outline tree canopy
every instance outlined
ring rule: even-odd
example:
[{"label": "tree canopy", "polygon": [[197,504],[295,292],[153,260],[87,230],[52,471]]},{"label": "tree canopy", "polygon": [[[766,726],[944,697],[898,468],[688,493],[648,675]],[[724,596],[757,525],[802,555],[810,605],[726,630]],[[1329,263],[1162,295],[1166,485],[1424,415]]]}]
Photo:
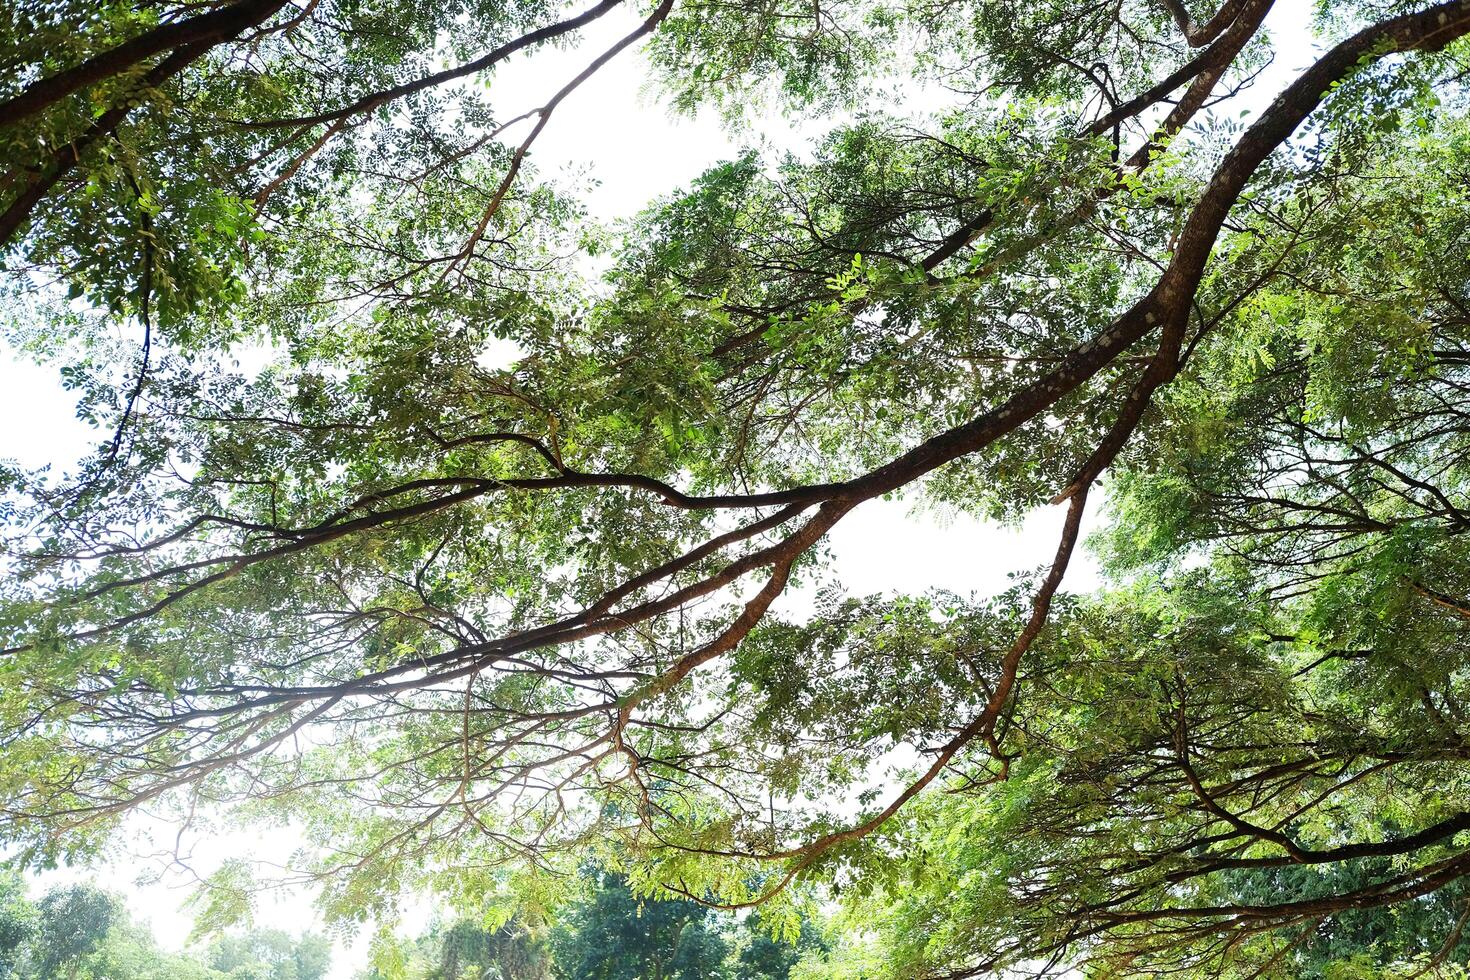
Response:
[{"label": "tree canopy", "polygon": [[685,898],[638,898],[623,876],[585,868],[576,897],[561,906],[552,928],[535,928],[515,919],[490,929],[470,918],[435,925],[411,943],[381,939],[368,980],[405,976],[421,980],[726,980],[789,980],[803,956],[828,949],[817,925],[804,921],[791,942],[773,938],[757,913],[740,918]]},{"label": "tree canopy", "polygon": [[0,978],[7,980],[324,980],[330,961],[330,946],[322,937],[308,934],[296,939],[275,930],[258,930],[235,936],[221,936],[200,956],[165,951],[146,928],[133,921],[122,898],[89,885],[54,886],[35,902],[28,900],[20,875],[0,872]]},{"label": "tree canopy", "polygon": [[[817,904],[845,925],[831,950],[801,960],[802,978],[991,975],[1322,977],[1451,975],[1470,953],[1470,672],[1470,134],[1466,0],[1282,0],[670,0],[577,6],[500,0],[19,0],[0,9],[0,228],[8,340],[56,367],[98,435],[95,453],[45,470],[0,469],[6,574],[0,588],[0,839],[17,865],[98,858],[137,812],[173,820],[251,820],[300,827],[303,850],[268,862],[282,878],[315,883],[331,922],[389,921],[412,894],[430,893],[487,926],[555,919],[592,865],[628,884],[628,901],[683,901],[756,914],[772,935],[794,940]],[[642,58],[652,87],[678,111],[713,111],[754,146],[609,228],[589,217],[579,182],[538,167],[537,140],[612,58]],[[1022,574],[1001,594],[852,595],[828,544],[834,527],[882,499],[1000,522],[1063,510],[1059,541],[1011,561]],[[204,922],[235,919],[272,871],[238,860],[204,884]],[[501,77],[511,64],[542,61],[566,76],[538,106]],[[1105,586],[1068,593],[1065,573],[1089,528]],[[826,130],[808,146],[762,147],[769,119]],[[1272,35],[1278,17],[1295,12],[1314,37]]]}]

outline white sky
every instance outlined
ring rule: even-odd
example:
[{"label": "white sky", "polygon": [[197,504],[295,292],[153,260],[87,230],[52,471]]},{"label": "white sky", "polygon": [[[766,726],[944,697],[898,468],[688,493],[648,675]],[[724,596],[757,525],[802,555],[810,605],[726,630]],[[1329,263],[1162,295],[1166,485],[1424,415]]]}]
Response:
[{"label": "white sky", "polygon": [[[609,222],[636,213],[654,197],[679,187],[763,134],[774,145],[798,149],[823,127],[809,124],[794,132],[788,122],[771,118],[734,141],[713,117],[675,118],[645,95],[643,63],[630,51],[610,64],[560,106],[531,157],[543,174],[590,171],[602,182],[585,198],[594,218]],[[906,504],[873,501],[843,520],[830,538],[843,584],[851,594],[947,589],[962,594],[1005,589],[1008,574],[1049,561],[1060,526],[1061,507],[1037,512],[1019,529],[999,528],[965,516],[944,522],[910,512]],[[0,348],[0,417],[12,422],[0,436],[0,455],[34,466],[50,463],[64,470],[106,437],[75,419],[73,398],[60,387],[54,367],[37,367]],[[58,880],[90,879],[128,896],[130,913],[151,925],[163,945],[178,949],[190,928],[190,916],[181,908],[191,877],[175,870],[156,883],[138,884],[139,876],[155,877],[160,869],[145,838],[102,868],[41,875],[36,893]],[[609,14],[577,52],[543,53],[502,70],[492,91],[515,93],[496,103],[505,118],[539,103],[585,63],[587,52],[598,51],[631,28],[636,18]],[[1277,40],[1278,59],[1251,95],[1232,108],[1259,107],[1312,57],[1305,26],[1312,0],[1281,0],[1269,23]],[[204,873],[224,858],[284,855],[293,849],[295,837],[289,830],[246,835],[233,829],[194,842],[195,870]],[[256,912],[256,924],[295,932],[322,927],[306,893],[263,899]],[[367,934],[350,941],[337,940],[332,980],[347,980],[366,964]],[[1075,559],[1067,581],[1072,590],[1094,587],[1096,566],[1084,555]],[[410,933],[422,927],[430,912],[409,909],[404,923]],[[153,836],[171,842],[172,830],[152,827]]]}]

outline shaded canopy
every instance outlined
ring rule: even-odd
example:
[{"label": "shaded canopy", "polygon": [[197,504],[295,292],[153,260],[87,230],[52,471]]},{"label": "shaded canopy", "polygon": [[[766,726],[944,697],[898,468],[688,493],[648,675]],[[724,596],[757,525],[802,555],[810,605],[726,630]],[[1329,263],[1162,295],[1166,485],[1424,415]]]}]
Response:
[{"label": "shaded canopy", "polygon": [[[3,11],[0,204],[12,339],[56,363],[102,437],[96,453],[66,473],[3,472],[8,569],[0,600],[0,836],[31,864],[99,854],[131,811],[295,821],[307,840],[285,875],[320,883],[326,910],[343,921],[388,915],[410,890],[429,889],[480,915],[544,914],[590,858],[625,874],[638,891],[761,911],[774,929],[798,930],[802,902],[835,899],[850,933],[825,959],[830,975],[969,976],[1014,966],[1110,975],[1306,976],[1434,968],[1463,959],[1466,716],[1465,396],[1470,379],[1470,146],[1463,87],[1470,4],[1373,1],[1323,5],[1315,61],[1288,79],[1269,71],[1271,0],[1042,0],[602,3],[582,10],[495,0],[243,0],[198,4],[13,3]],[[535,170],[535,140],[606,62],[636,49],[675,106],[839,120],[806,154],[751,151],[664,195],[614,230],[589,222],[572,186]],[[888,497],[1004,521],[1050,505],[1066,510],[1056,549],[1015,560],[1034,571],[1002,595],[847,596],[824,542],[850,513]],[[540,107],[496,85],[496,67],[584,37],[616,21]],[[1066,597],[1063,578],[1090,514],[1111,579],[1099,595]],[[206,887],[206,916],[222,922],[246,908],[256,871],[233,861]]]}]

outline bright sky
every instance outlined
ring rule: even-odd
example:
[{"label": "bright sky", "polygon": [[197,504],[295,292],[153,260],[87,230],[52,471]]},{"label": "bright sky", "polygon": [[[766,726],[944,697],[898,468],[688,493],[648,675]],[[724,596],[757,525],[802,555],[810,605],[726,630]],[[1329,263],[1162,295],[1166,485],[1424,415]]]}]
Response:
[{"label": "bright sky", "polygon": [[[593,173],[601,183],[585,198],[594,217],[610,222],[637,212],[656,196],[685,183],[762,135],[778,146],[799,149],[823,128],[812,124],[794,132],[788,122],[774,119],[733,141],[713,117],[675,118],[646,94],[641,60],[628,52],[562,104],[535,147],[533,158],[542,173]],[[947,521],[911,512],[906,504],[874,501],[853,513],[833,532],[832,543],[843,582],[851,594],[946,589],[962,594],[1001,591],[1011,572],[1030,569],[1050,559],[1061,523],[1062,508],[1051,508],[1032,515],[1021,528],[1000,528],[963,516]],[[50,463],[64,470],[106,437],[75,419],[73,398],[59,386],[55,369],[18,361],[9,350],[0,349],[0,417],[11,421],[0,440],[0,454],[33,467]],[[179,948],[190,929],[190,915],[180,907],[192,878],[188,872],[160,867],[148,838],[162,851],[172,844],[173,830],[138,823],[139,841],[103,868],[54,872],[36,881],[37,894],[55,881],[89,879],[128,896],[131,914],[150,923],[165,946]],[[630,30],[636,18],[608,16],[579,51],[537,55],[534,71],[525,61],[507,66],[495,80],[505,118],[540,103],[583,65],[588,55]],[[1284,0],[1270,19],[1279,57],[1250,96],[1221,112],[1261,107],[1312,55],[1305,26],[1312,0]],[[228,857],[286,859],[296,839],[288,829],[253,835],[233,828],[194,841],[192,870],[203,874]],[[256,913],[256,923],[296,933],[321,926],[308,893],[263,899]],[[332,979],[347,980],[365,965],[368,936],[338,938]],[[1080,555],[1068,575],[1072,590],[1090,589],[1097,582],[1095,564]],[[429,918],[429,909],[409,910],[404,925],[412,933]]]}]

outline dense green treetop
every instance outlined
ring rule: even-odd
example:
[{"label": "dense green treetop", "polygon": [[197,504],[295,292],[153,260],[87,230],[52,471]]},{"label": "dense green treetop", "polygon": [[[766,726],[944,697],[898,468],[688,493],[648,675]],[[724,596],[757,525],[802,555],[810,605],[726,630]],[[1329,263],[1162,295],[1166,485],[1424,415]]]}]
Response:
[{"label": "dense green treetop", "polygon": [[756,916],[737,924],[688,899],[639,899],[619,875],[596,875],[589,896],[562,913],[550,940],[553,970],[557,977],[614,980],[714,980],[737,977],[752,980],[788,980],[792,964],[802,952],[801,945],[811,948],[815,945],[799,934],[789,943],[773,941]]},{"label": "dense green treetop", "polygon": [[[590,7],[470,0],[264,0],[140,4],[21,0],[0,11],[0,228],[9,339],[57,365],[99,438],[87,460],[0,473],[7,573],[0,584],[0,841],[24,865],[97,857],[136,810],[180,820],[289,822],[303,829],[302,852],[270,862],[289,879],[316,882],[332,922],[389,921],[410,894],[430,892],[486,928],[554,920],[592,864],[628,883],[628,901],[758,910],[770,935],[794,941],[815,902],[847,926],[833,947],[794,966],[793,977],[964,977],[1017,968],[1091,976],[1355,977],[1454,971],[1466,956],[1470,622],[1470,126],[1464,89],[1470,2],[1360,0],[1315,6],[1315,47],[1267,29],[1304,0],[770,0],[608,0]],[[811,147],[745,152],[611,229],[588,220],[575,182],[537,171],[536,140],[609,60],[636,55],[676,107],[717,109],[736,133],[778,117],[827,127]],[[1023,574],[1002,595],[849,595],[824,542],[849,513],[889,499],[1003,521],[1052,505],[1066,512],[1056,550],[1014,557]],[[565,83],[538,106],[496,81],[501,66],[572,45]],[[201,892],[206,927],[237,918],[268,871],[228,862]],[[1063,578],[1088,520],[1109,579],[1096,595],[1067,595]],[[1296,74],[1266,70],[1274,53],[1312,51]]]},{"label": "dense green treetop", "polygon": [[217,938],[202,956],[165,951],[147,929],[133,921],[122,898],[89,885],[55,886],[34,902],[27,899],[24,879],[11,872],[0,873],[0,978],[19,980],[277,980],[323,980],[330,965],[330,946],[322,937],[307,933],[297,940],[279,931],[261,930]]},{"label": "dense green treetop", "polygon": [[534,927],[515,918],[491,929],[469,918],[435,925],[411,942],[380,935],[374,951],[376,964],[365,974],[366,980],[408,977],[417,980],[752,980],[789,980],[804,956],[818,955],[828,949],[816,924],[805,920],[791,942],[773,937],[757,913],[738,918],[685,898],[639,898],[623,876],[586,869],[578,878],[577,895],[560,907],[555,925]]}]

